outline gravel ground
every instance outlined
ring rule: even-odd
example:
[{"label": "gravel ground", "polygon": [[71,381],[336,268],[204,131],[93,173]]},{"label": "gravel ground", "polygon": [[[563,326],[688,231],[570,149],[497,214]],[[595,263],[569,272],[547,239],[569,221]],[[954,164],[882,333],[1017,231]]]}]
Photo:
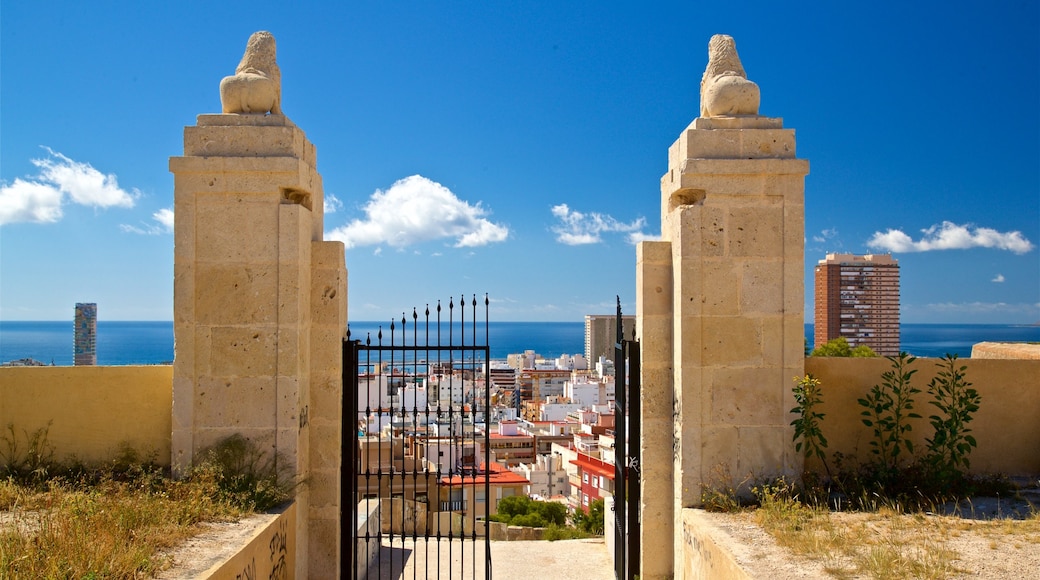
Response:
[{"label": "gravel ground", "polygon": [[[847,513],[832,514],[834,521],[868,525],[881,537],[887,536],[886,525],[903,529],[918,524],[917,532],[911,529],[907,536],[907,543],[915,537],[926,537],[923,550],[947,550],[947,557],[958,571],[948,576],[953,579],[968,578],[1003,580],[1040,577],[1040,523],[1018,519],[1030,516],[1031,504],[991,498],[977,498],[971,503],[944,506],[945,514],[879,517],[875,514]],[[543,578],[557,580],[592,580],[613,578],[612,560],[602,539],[591,540],[491,542],[493,578],[522,578],[526,571],[539,570]],[[724,544],[753,577],[773,580],[834,578],[825,571],[825,566],[850,562],[839,556],[815,560],[797,556],[784,549],[755,522],[752,512],[730,514],[704,513],[705,517],[717,528],[716,540]],[[483,578],[483,544],[467,542],[460,547],[458,541],[403,543],[397,541],[382,547],[383,568],[374,570],[371,577],[383,580],[403,578],[448,578],[449,570],[456,577]],[[167,579],[195,577],[239,546],[273,515],[259,515],[235,524],[213,524],[206,533],[187,542],[172,553],[176,566],[158,577]],[[868,578],[849,574],[843,578]]]},{"label": "gravel ground", "polygon": [[[1025,578],[1040,578],[1040,524],[1036,519],[1024,521],[1035,507],[1026,502],[992,498],[977,498],[969,504],[946,506],[947,514],[888,516],[865,513],[832,513],[833,522],[854,525],[865,524],[871,531],[868,537],[881,543],[886,542],[881,538],[894,538],[907,549],[934,553],[943,551],[955,570],[944,577],[953,579],[972,578],[1002,580],[1017,580]],[[754,577],[775,580],[794,578],[824,579],[837,577],[827,574],[826,565],[851,567],[851,558],[835,555],[819,559],[800,557],[783,548],[755,522],[753,512],[728,514],[710,513],[703,514],[721,533],[713,537],[725,545]],[[864,574],[848,574],[840,577],[856,579],[871,577]],[[867,553],[871,545],[863,545],[862,549]]]}]

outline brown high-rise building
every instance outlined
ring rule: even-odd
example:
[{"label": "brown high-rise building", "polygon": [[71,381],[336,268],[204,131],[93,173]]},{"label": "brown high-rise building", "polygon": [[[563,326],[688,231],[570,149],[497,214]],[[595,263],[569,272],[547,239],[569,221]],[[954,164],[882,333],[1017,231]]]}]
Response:
[{"label": "brown high-rise building", "polygon": [[844,337],[852,347],[866,345],[882,356],[898,355],[900,348],[899,308],[900,304],[899,263],[889,254],[872,255],[828,254],[825,260],[820,260],[815,270],[815,346],[820,346],[835,338]]}]

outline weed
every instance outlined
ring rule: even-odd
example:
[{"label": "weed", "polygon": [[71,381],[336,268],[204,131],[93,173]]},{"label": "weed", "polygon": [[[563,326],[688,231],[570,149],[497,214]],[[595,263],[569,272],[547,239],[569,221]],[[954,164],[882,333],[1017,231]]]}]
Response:
[{"label": "weed", "polygon": [[913,396],[921,391],[910,384],[911,376],[917,372],[908,368],[916,361],[916,357],[901,352],[897,357],[886,357],[892,364],[892,369],[882,373],[882,385],[874,385],[865,398],[858,399],[859,404],[865,408],[861,415],[868,418],[862,420],[865,425],[873,429],[874,439],[870,441],[871,449],[881,469],[895,472],[900,464],[900,457],[905,450],[907,455],[913,455],[913,444],[910,438],[911,425],[909,419],[922,417],[913,411]]},{"label": "weed", "polygon": [[733,484],[733,480],[727,465],[721,464],[713,467],[710,481],[702,485],[701,504],[704,510],[711,512],[731,512],[739,510],[742,504],[738,496],[737,490]]},{"label": "weed", "polygon": [[790,411],[799,416],[790,424],[796,428],[793,437],[796,442],[796,451],[803,452],[805,459],[814,456],[821,461],[829,477],[830,473],[827,463],[824,450],[827,446],[827,441],[822,432],[821,423],[825,415],[817,410],[822,401],[821,387],[820,380],[807,373],[804,377],[795,377],[796,385],[793,390],[797,406]]},{"label": "weed", "polygon": [[189,477],[205,482],[215,487],[220,498],[246,511],[266,511],[291,499],[295,486],[286,472],[285,466],[279,467],[278,455],[269,456],[259,449],[256,444],[239,434],[235,434],[200,452],[201,461],[190,471]]},{"label": "weed", "polygon": [[51,422],[31,433],[26,430],[21,430],[25,440],[24,449],[19,443],[19,435],[13,424],[8,424],[5,431],[0,437],[0,477],[10,477],[19,482],[36,484],[45,481],[54,468],[54,448],[47,439]]},{"label": "weed", "polygon": [[968,455],[977,445],[975,438],[969,434],[972,430],[966,425],[972,421],[974,413],[979,409],[981,397],[965,378],[966,366],[957,366],[957,355],[946,354],[937,364],[941,369],[928,385],[928,391],[934,399],[929,403],[936,407],[941,413],[930,415],[929,420],[934,430],[933,437],[926,439],[928,452],[926,460],[941,483],[961,479],[963,475],[961,470],[969,467]]}]

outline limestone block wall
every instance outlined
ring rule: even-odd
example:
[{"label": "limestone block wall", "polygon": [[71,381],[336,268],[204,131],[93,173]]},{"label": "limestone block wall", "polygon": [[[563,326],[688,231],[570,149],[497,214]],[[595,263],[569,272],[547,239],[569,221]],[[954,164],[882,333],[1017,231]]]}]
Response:
[{"label": "limestone block wall", "polygon": [[302,491],[308,495],[309,534],[306,539],[311,578],[337,578],[339,574],[338,563],[340,545],[340,493],[342,386],[342,347],[347,321],[347,272],[345,268],[343,243],[314,241],[311,250],[311,356],[310,401],[301,412],[300,424],[307,431],[310,460],[309,478]]},{"label": "limestone block wall", "polygon": [[198,452],[233,434],[241,434],[275,458],[283,472],[299,483],[296,499],[296,549],[306,556],[296,559],[297,576],[330,579],[338,575],[339,431],[342,363],[341,350],[346,324],[346,274],[342,243],[323,241],[323,189],[316,167],[316,150],[299,128],[283,115],[226,114],[198,116],[197,126],[185,128],[184,156],[171,158],[169,167],[175,176],[175,354],[173,387],[172,463],[177,470],[189,467]]},{"label": "limestone block wall", "polygon": [[[673,347],[673,289],[671,244],[667,242],[642,242],[637,247],[636,305],[637,310],[636,333],[640,340],[641,386],[640,418],[642,438],[640,442],[641,474],[640,541],[643,551],[641,558],[641,578],[670,578],[672,556],[670,544],[660,538],[674,538],[673,505],[673,452],[675,448],[673,434],[673,400],[672,381],[674,370]],[[608,542],[613,537],[607,533]]]},{"label": "limestone block wall", "polygon": [[697,118],[669,150],[669,171],[662,179],[662,210],[663,238],[671,243],[673,287],[674,392],[676,453],[675,490],[683,506],[699,505],[702,484],[724,472],[739,481],[751,473],[762,476],[796,472],[798,459],[791,448],[788,410],[794,405],[787,383],[802,370],[803,301],[804,177],[808,171],[807,161],[796,159],[793,131],[783,129],[780,118]]},{"label": "limestone block wall", "polygon": [[289,466],[299,468],[300,410],[309,394],[310,241],[321,220],[315,220],[312,209],[321,197],[321,182],[315,167],[314,150],[297,127],[283,117],[246,115],[199,115],[197,126],[185,128],[185,156],[170,159],[170,167],[175,176],[175,263],[174,324],[175,328],[173,466],[190,466],[194,453],[236,432],[273,452],[277,449]]},{"label": "limestone block wall", "polygon": [[971,355],[971,359],[1017,359],[1040,360],[1040,344],[985,342],[973,344]]},{"label": "limestone block wall", "polygon": [[[642,503],[643,541],[642,578],[666,578],[683,571],[682,509],[701,504],[701,491],[709,484],[737,485],[748,478],[800,474],[801,460],[791,441],[792,378],[803,373],[804,180],[809,164],[795,157],[794,131],[783,128],[781,119],[751,116],[696,118],[669,149],[669,170],[661,179],[662,241],[640,243],[637,260],[637,328],[642,347],[644,492]],[[670,546],[652,540],[664,535],[676,539]]]}]

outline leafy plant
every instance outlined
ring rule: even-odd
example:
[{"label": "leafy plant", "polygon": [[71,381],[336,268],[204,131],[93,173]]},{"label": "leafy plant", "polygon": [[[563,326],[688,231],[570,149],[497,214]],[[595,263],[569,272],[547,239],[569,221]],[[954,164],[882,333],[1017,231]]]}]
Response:
[{"label": "leafy plant", "polygon": [[815,456],[822,462],[826,471],[830,474],[827,465],[824,450],[827,446],[827,441],[822,432],[821,423],[825,415],[816,409],[822,402],[821,385],[820,380],[807,373],[804,377],[794,377],[796,384],[793,391],[797,406],[790,410],[799,416],[790,424],[796,428],[793,437],[796,442],[796,451],[803,452],[805,458]]},{"label": "leafy plant", "polygon": [[939,413],[928,416],[934,431],[933,438],[926,439],[928,451],[926,460],[933,469],[936,476],[943,480],[962,477],[961,469],[969,468],[968,454],[977,446],[976,439],[969,433],[973,430],[966,425],[973,420],[973,414],[980,408],[981,396],[965,378],[966,365],[957,366],[957,355],[946,354],[937,364],[941,369],[928,385],[928,392],[934,399],[929,403],[938,409]]},{"label": "leafy plant", "polygon": [[886,357],[892,364],[892,369],[882,373],[882,385],[874,385],[865,398],[858,399],[858,403],[866,409],[860,414],[866,418],[862,420],[865,425],[872,428],[874,437],[870,443],[872,452],[883,469],[890,471],[898,470],[900,457],[904,451],[909,455],[913,455],[913,443],[910,439],[911,426],[909,419],[922,417],[913,411],[913,396],[921,392],[909,382],[917,369],[908,369],[917,358],[902,352],[897,356]]}]

